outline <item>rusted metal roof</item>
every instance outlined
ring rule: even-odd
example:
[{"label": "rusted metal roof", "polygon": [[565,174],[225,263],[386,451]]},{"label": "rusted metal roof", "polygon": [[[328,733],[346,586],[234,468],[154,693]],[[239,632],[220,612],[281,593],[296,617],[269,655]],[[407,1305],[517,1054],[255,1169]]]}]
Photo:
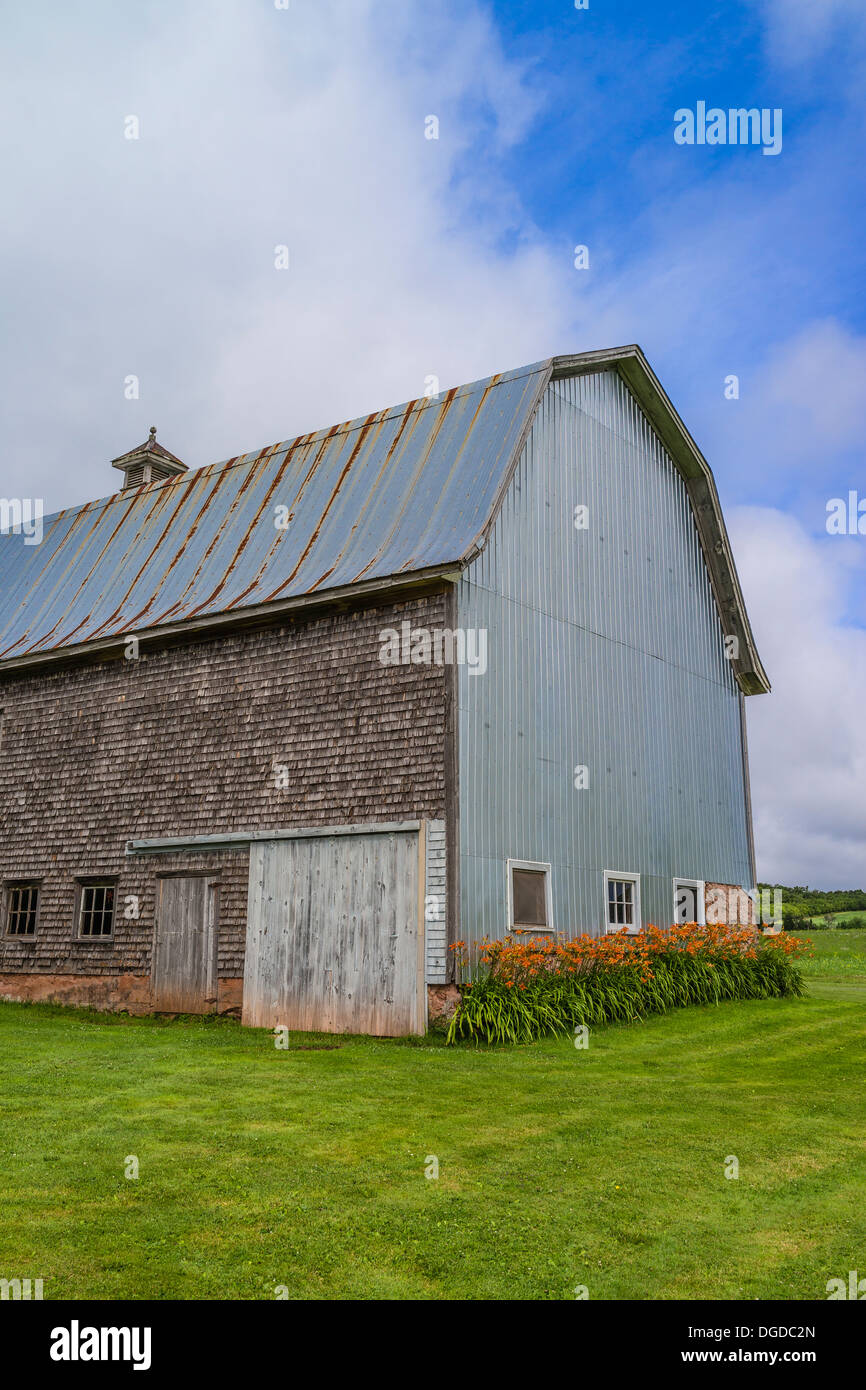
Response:
[{"label": "rusted metal roof", "polygon": [[543,362],[353,421],[45,517],[42,542],[28,546],[25,535],[0,535],[0,661],[5,662],[222,614],[238,614],[261,605],[445,567],[459,561],[485,526],[551,367]]},{"label": "rusted metal roof", "polygon": [[[66,650],[115,644],[128,635],[167,634],[252,617],[266,611],[420,580],[470,563],[495,519],[543,393],[549,380],[608,371],[620,374],[684,480],[723,629],[739,646],[731,664],[746,695],[769,690],[747,615],[712,472],[637,344],[551,359],[279,444],[174,478],[148,484],[45,518],[42,543],[30,546],[25,535],[0,534],[0,669],[63,658]],[[286,527],[276,526],[282,508]]]}]

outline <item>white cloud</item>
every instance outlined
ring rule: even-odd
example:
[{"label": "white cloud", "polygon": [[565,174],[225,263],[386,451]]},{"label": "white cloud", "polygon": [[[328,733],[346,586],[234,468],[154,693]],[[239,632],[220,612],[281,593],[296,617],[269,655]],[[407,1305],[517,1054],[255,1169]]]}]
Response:
[{"label": "white cloud", "polygon": [[758,394],[764,398],[766,406],[778,410],[788,423],[784,444],[785,457],[790,460],[793,453],[798,460],[814,457],[815,447],[822,447],[826,454],[861,445],[866,432],[866,338],[831,320],[808,325],[792,339],[775,349],[757,383]]},{"label": "white cloud", "polygon": [[821,58],[831,44],[840,37],[862,37],[866,31],[866,15],[861,0],[756,0],[763,13],[767,29],[767,39],[772,56],[783,65],[810,64]]},{"label": "white cloud", "polygon": [[743,587],[761,654],[773,684],[773,694],[747,699],[753,803],[759,876],[764,880],[821,887],[864,886],[866,874],[866,724],[863,718],[863,691],[866,686],[866,630],[841,623],[850,579],[850,552],[857,547],[866,548],[866,537],[814,539],[791,517],[770,508],[735,508],[728,519]]},{"label": "white cloud", "polygon": [[828,498],[847,495],[849,488],[864,491],[863,442],[866,437],[866,338],[833,319],[810,322],[791,337],[769,346],[764,357],[741,375],[739,400],[723,401],[719,390],[713,413],[714,450],[724,463],[726,487],[794,509],[812,533],[824,532]]},{"label": "white cloud", "polygon": [[[194,466],[421,394],[428,373],[451,385],[576,346],[568,330],[571,262],[546,248],[497,172],[497,156],[523,133],[537,105],[517,66],[503,59],[490,18],[472,4],[424,14],[423,33],[417,32],[418,9],[392,0],[297,0],[288,11],[228,2],[216,7],[155,6],[129,19],[107,10],[100,30],[71,13],[51,26],[19,19],[24,57],[7,77],[6,163],[6,184],[17,210],[5,233],[12,311],[20,323],[6,350],[4,370],[17,404],[7,441],[6,491],[39,489],[51,510],[112,489],[108,459],[137,443],[155,421],[161,441]],[[125,401],[122,384],[129,373],[140,377],[140,401]],[[123,139],[123,121],[131,113],[140,119],[140,140]],[[289,246],[290,270],[274,269],[274,247]],[[425,140],[425,116],[440,121],[439,140]],[[23,122],[29,137],[19,147],[8,135]]]}]

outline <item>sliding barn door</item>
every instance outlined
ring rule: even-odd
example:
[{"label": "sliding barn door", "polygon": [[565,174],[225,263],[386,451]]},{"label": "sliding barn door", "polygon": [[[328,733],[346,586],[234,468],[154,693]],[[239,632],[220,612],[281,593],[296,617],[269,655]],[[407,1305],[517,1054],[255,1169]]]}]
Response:
[{"label": "sliding barn door", "polygon": [[243,1022],[253,1026],[285,1026],[293,1030],[362,1033],[392,1037],[426,1031],[426,990],[423,973],[423,902],[419,902],[419,882],[423,882],[423,868],[419,863],[419,834],[414,831],[312,837],[255,843],[251,846],[249,903],[244,984]]}]

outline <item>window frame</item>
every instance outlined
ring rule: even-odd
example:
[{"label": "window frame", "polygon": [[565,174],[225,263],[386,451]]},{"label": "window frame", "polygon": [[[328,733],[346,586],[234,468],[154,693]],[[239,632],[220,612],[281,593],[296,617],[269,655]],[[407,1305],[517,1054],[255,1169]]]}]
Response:
[{"label": "window frame", "polygon": [[[506,862],[506,929],[507,933],[542,935],[554,935],[552,892],[551,864],[539,861],[531,861],[522,859],[508,858]],[[513,869],[544,873],[545,907],[546,923],[543,927],[514,923]]]},{"label": "window frame", "polygon": [[673,894],[672,898],[674,913],[672,920],[674,925],[680,925],[676,920],[676,899],[678,886],[682,886],[696,889],[698,913],[697,918],[697,925],[706,925],[705,881],[679,876],[672,878]]},{"label": "window frame", "polygon": [[[604,870],[603,875],[603,918],[604,934],[619,934],[636,935],[643,931],[641,905],[640,872]],[[611,925],[609,915],[609,883],[612,881],[630,882],[633,886],[633,924],[629,926]]]},{"label": "window frame", "polygon": [[[2,937],[11,941],[33,941],[39,932],[42,901],[42,892],[43,882],[42,878],[29,878],[4,879],[2,886],[3,892],[3,924]],[[33,931],[29,933],[11,932],[10,927],[12,913],[11,908],[11,896],[14,890],[24,888],[36,889],[36,901]]]},{"label": "window frame", "polygon": [[[109,875],[103,876],[89,876],[76,879],[75,922],[75,941],[90,945],[109,944],[114,941],[117,917],[118,893],[118,879]],[[97,935],[82,933],[85,893],[88,888],[113,888],[114,894],[110,932]]]}]

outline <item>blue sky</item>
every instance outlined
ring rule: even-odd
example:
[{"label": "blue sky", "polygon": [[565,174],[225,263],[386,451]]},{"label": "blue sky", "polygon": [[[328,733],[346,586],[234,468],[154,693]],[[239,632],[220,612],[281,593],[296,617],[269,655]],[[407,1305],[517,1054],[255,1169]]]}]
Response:
[{"label": "blue sky", "polygon": [[[765,21],[770,7],[740,3],[654,5],[592,0],[588,11],[577,11],[558,0],[515,2],[493,6],[504,55],[523,70],[538,107],[521,138],[501,155],[500,172],[519,193],[521,216],[502,235],[515,237],[527,216],[566,257],[575,239],[592,247],[591,269],[573,295],[629,273],[633,266],[668,261],[674,291],[678,260],[706,256],[700,272],[702,314],[688,338],[688,351],[671,331],[678,317],[665,308],[656,332],[650,315],[641,323],[642,341],[701,440],[734,446],[724,399],[714,385],[735,370],[744,393],[773,348],[790,340],[808,323],[830,319],[854,334],[863,332],[866,309],[865,181],[859,161],[865,108],[856,91],[856,74],[863,74],[862,22],[848,23],[844,10],[801,49],[774,43]],[[750,462],[720,471],[720,483],[737,501],[783,503],[811,521],[828,488],[847,488],[853,459],[845,452],[816,460],[806,476],[784,463],[757,471]],[[785,147],[777,159],[740,146],[676,147],[672,141],[673,112],[702,100],[710,106],[782,108]],[[474,170],[496,161],[484,136],[464,154],[461,172],[471,179]]]},{"label": "blue sky", "polygon": [[[5,12],[0,133],[8,214],[0,230],[4,276],[4,495],[42,496],[49,512],[114,490],[109,460],[144,439],[152,422],[169,449],[194,467],[421,394],[428,374],[451,386],[558,353],[639,341],[715,471],[755,632],[775,693],[748,701],[759,870],[763,877],[821,885],[866,884],[866,731],[859,706],[866,675],[866,536],[827,536],[827,499],[866,489],[866,355],[863,176],[866,9],[861,0],[734,0],[730,3],[592,0],[587,11],[562,0],[293,0],[282,10],[270,0],[145,0],[133,7],[97,0],[80,10],[49,0]],[[674,111],[697,105],[783,109],[783,148],[775,158],[754,147],[675,144]],[[290,270],[275,270],[274,246],[290,247]],[[574,245],[589,247],[589,269],[574,269]],[[425,117],[438,116],[439,140],[424,139]],[[730,373],[740,378],[739,400],[723,394]],[[141,122],[137,141],[123,136],[130,113]]]}]

